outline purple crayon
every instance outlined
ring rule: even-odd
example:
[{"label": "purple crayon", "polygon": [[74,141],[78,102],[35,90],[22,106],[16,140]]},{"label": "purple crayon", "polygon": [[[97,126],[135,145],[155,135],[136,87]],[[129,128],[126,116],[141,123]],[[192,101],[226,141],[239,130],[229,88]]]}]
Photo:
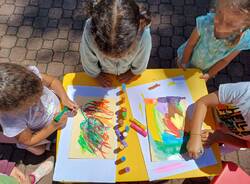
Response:
[{"label": "purple crayon", "polygon": [[125,168],[119,171],[120,176],[122,174],[124,174],[130,172],[130,168],[128,167]]}]

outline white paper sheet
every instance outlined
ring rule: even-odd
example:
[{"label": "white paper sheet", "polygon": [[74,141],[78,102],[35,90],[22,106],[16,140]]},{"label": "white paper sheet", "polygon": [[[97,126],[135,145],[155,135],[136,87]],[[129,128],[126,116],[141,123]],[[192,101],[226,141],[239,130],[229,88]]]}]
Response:
[{"label": "white paper sheet", "polygon": [[[187,103],[192,104],[193,102],[189,90],[186,84],[183,76],[175,77],[175,78],[158,81],[138,86],[132,87],[127,89],[127,92],[133,116],[142,123],[146,126],[146,121],[145,106],[143,98],[153,98],[169,96],[179,96],[186,97]],[[210,149],[205,149],[204,155],[197,160],[186,160],[184,159],[155,162],[151,161],[149,142],[148,138],[145,138],[139,135],[139,139],[142,151],[148,174],[150,181],[155,180],[174,175],[189,171],[216,164],[217,162],[212,150]],[[155,84],[159,84],[160,86],[152,90],[147,89]]]},{"label": "white paper sheet", "polygon": [[[53,179],[54,181],[67,182],[91,182],[110,183],[114,183],[116,175],[116,167],[114,163],[116,158],[112,160],[88,159],[69,159],[68,157],[71,135],[71,131],[73,120],[73,118],[69,118],[65,128],[61,132],[61,134],[57,156],[55,168]],[[108,89],[99,87],[77,86],[68,86],[67,92],[70,98],[73,99],[78,96],[82,96],[109,97],[114,98],[118,100],[116,94],[120,89]]]}]

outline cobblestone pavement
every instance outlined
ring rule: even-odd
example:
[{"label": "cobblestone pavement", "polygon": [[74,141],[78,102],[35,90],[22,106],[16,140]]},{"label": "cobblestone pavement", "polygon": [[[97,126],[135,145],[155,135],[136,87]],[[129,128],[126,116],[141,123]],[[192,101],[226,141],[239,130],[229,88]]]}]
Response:
[{"label": "cobblestone pavement", "polygon": [[[66,73],[83,71],[80,64],[79,45],[83,30],[84,22],[87,18],[84,9],[86,2],[85,0],[0,0],[0,62],[11,62],[26,65],[36,65],[40,71],[61,78]],[[153,47],[148,68],[171,68],[175,67],[174,59],[176,56],[176,49],[189,37],[191,32],[195,25],[195,17],[206,13],[209,9],[210,4],[208,0],[137,0],[138,3],[148,8],[152,15],[152,33]],[[224,83],[240,81],[245,81],[250,79],[250,67],[247,63],[250,58],[250,51],[244,51],[227,68],[222,71],[212,80],[207,83],[209,91],[213,91],[217,89],[219,84]],[[231,153],[225,156],[224,160],[231,160],[238,163],[250,174],[250,150]],[[183,183],[206,183],[206,180],[187,180]],[[184,180],[175,180],[167,182],[172,184],[182,183]]]}]

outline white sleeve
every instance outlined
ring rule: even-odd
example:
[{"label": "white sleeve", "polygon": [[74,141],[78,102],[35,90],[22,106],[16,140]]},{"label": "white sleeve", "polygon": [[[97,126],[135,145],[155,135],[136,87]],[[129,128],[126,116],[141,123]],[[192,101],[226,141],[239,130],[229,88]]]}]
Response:
[{"label": "white sleeve", "polygon": [[221,84],[219,87],[219,89],[218,94],[220,103],[224,103],[224,104],[228,103],[232,103],[235,105],[241,104],[246,102],[247,98],[248,100],[250,96],[250,82],[240,82],[238,83]]}]

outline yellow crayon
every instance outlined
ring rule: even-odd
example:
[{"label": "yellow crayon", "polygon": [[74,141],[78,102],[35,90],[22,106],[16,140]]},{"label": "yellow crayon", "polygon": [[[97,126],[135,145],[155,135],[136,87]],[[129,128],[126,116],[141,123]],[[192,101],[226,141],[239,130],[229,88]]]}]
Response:
[{"label": "yellow crayon", "polygon": [[130,121],[137,125],[137,126],[141,128],[145,131],[146,131],[146,129],[145,125],[144,125],[137,120],[133,118],[131,118]]}]

